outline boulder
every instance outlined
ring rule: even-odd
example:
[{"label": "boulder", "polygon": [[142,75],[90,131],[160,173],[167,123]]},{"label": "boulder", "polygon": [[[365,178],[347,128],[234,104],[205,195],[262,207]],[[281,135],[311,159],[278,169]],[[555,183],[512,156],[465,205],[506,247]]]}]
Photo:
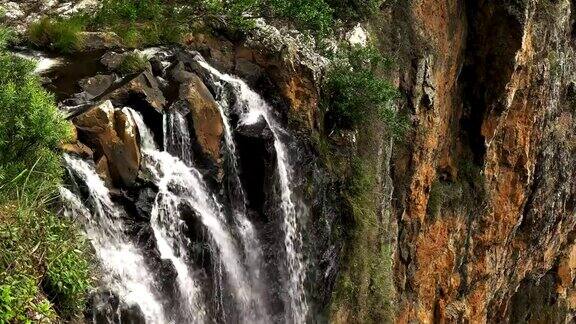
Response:
[{"label": "boulder", "polygon": [[159,86],[159,83],[150,71],[144,71],[132,79],[122,86],[108,94],[103,99],[109,99],[116,105],[127,105],[135,100],[142,100],[157,111],[162,112],[166,104],[166,100]]},{"label": "boulder", "polygon": [[106,50],[120,48],[122,45],[122,41],[120,37],[116,33],[112,32],[82,32],[81,36],[83,39],[83,51],[91,51]]},{"label": "boulder", "polygon": [[92,159],[93,155],[93,151],[87,146],[81,143],[82,142],[77,142],[75,143],[66,143],[61,145],[60,148],[65,153],[77,155],[85,159]]},{"label": "boulder", "polygon": [[100,61],[108,70],[113,71],[117,69],[122,63],[126,55],[125,53],[117,53],[113,51],[105,53],[100,60]]},{"label": "boulder", "polygon": [[240,134],[247,137],[254,138],[260,138],[268,140],[273,138],[272,132],[269,126],[265,120],[263,116],[259,116],[256,122],[248,124],[244,123],[241,120],[235,130]]},{"label": "boulder", "polygon": [[92,98],[97,97],[103,94],[113,85],[116,78],[112,73],[111,75],[98,75],[91,77],[86,78],[79,81],[79,85],[82,89],[88,96]]},{"label": "boulder", "polygon": [[189,76],[190,78],[180,85],[179,98],[186,103],[190,110],[191,115],[197,140],[203,151],[207,155],[214,161],[218,162],[220,159],[220,150],[222,137],[224,129],[218,105],[212,95],[202,81],[197,75],[190,73]]},{"label": "boulder", "polygon": [[[141,156],[136,134],[137,132],[135,123],[130,115],[125,113],[120,110],[115,110],[111,102],[108,100],[80,115],[72,119],[80,133],[80,137],[94,150],[101,171],[106,174],[104,166],[107,164],[110,177],[114,185],[122,187],[129,187],[134,184],[138,174]],[[101,160],[101,156],[105,156],[106,160]]]}]

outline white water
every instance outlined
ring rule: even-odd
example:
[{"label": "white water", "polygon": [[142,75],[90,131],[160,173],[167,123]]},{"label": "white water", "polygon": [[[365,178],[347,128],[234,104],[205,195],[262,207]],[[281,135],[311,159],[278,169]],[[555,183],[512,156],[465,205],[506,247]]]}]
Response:
[{"label": "white water", "polygon": [[109,192],[105,185],[96,172],[93,166],[78,158],[65,154],[64,159],[69,170],[76,176],[83,180],[89,192],[88,200],[93,209],[92,213],[88,210],[78,197],[65,188],[61,188],[61,196],[67,202],[68,214],[78,218],[83,225],[102,267],[103,281],[107,288],[118,294],[119,298],[128,305],[138,305],[148,323],[169,323],[165,317],[151,273],[144,261],[144,257],[139,249],[125,238],[124,227],[121,218],[123,212],[110,200]]},{"label": "white water", "polygon": [[175,156],[179,157],[181,159],[188,165],[192,165],[193,161],[191,138],[190,135],[185,117],[179,111],[172,110],[164,114],[163,120],[164,142],[164,150]]},{"label": "white water", "polygon": [[292,178],[292,169],[285,144],[282,140],[283,130],[272,114],[272,109],[261,96],[255,92],[242,80],[220,72],[202,60],[197,60],[200,65],[221,80],[231,84],[236,88],[237,99],[241,102],[246,110],[242,116],[240,122],[246,125],[254,124],[262,116],[270,128],[274,138],[274,143],[277,159],[277,169],[281,191],[281,205],[284,217],[283,228],[285,236],[284,240],[287,259],[287,265],[290,278],[287,289],[289,294],[289,304],[292,315],[292,320],[296,323],[305,323],[308,312],[308,306],[306,301],[304,285],[305,275],[305,266],[301,252],[302,246],[302,238],[298,229],[298,216],[293,199],[292,189],[290,185]]},{"label": "white water", "polygon": [[[239,176],[238,155],[235,143],[233,139],[232,130],[228,116],[229,110],[228,99],[225,91],[221,91],[219,98],[217,97],[219,111],[224,127],[224,140],[230,161],[229,161],[232,173],[230,176],[232,177],[233,187],[229,190],[234,191],[231,198],[234,211],[234,221],[241,240],[246,258],[246,262],[251,276],[251,282],[258,299],[257,304],[262,305],[260,317],[265,323],[270,321],[267,311],[267,303],[264,296],[265,292],[264,279],[261,274],[261,269],[263,266],[263,255],[260,242],[257,237],[255,229],[253,225],[248,219],[246,213],[247,199]],[[224,90],[221,84],[217,83],[221,90]]]},{"label": "white water", "polygon": [[[170,260],[176,270],[180,293],[184,300],[180,314],[193,323],[204,322],[206,311],[202,303],[200,288],[188,266],[189,262],[186,253],[189,241],[183,233],[184,223],[180,218],[178,209],[180,201],[168,190],[169,180],[156,173],[155,169],[151,168],[159,189],[153,205],[150,220],[156,242],[162,259]],[[125,106],[125,111],[132,115],[140,135],[140,144],[142,156],[145,161],[154,160],[153,156],[159,155],[152,133],[145,124],[141,114]]]},{"label": "white water", "polygon": [[[165,112],[163,123],[164,152],[159,150],[152,133],[139,113],[128,107],[122,109],[123,113],[130,114],[138,129],[142,156],[141,175],[155,184],[158,190],[152,206],[150,223],[161,258],[170,262],[176,271],[179,295],[178,316],[176,322],[194,323],[219,322],[217,318],[208,318],[209,309],[202,292],[201,277],[194,270],[200,270],[202,265],[195,265],[189,255],[191,243],[186,234],[186,225],[183,217],[196,217],[207,232],[212,257],[214,297],[224,322],[259,323],[277,322],[270,317],[266,283],[261,273],[264,267],[262,248],[253,225],[247,218],[247,199],[240,180],[237,149],[233,139],[233,131],[228,117],[229,109],[226,98],[218,98],[220,114],[224,123],[224,142],[228,158],[232,213],[226,215],[216,193],[212,193],[201,174],[195,167],[192,152],[192,140],[186,118],[176,108]],[[65,156],[69,168],[82,179],[90,190],[90,205],[95,207],[97,217],[92,217],[77,197],[67,190],[61,194],[78,217],[84,219],[85,226],[105,270],[105,282],[126,304],[137,304],[145,314],[148,323],[168,323],[160,302],[154,280],[146,265],[141,251],[129,241],[121,219],[125,213],[110,201],[108,190],[91,165],[77,158]],[[287,263],[278,267],[287,271],[288,279],[285,284],[285,321],[289,323],[306,323],[308,308],[304,289],[305,265],[302,255],[302,239],[299,228],[299,218],[305,214],[297,210],[291,186],[293,174],[285,140],[288,136],[274,117],[272,108],[240,79],[220,73],[204,62],[199,62],[223,82],[233,85],[237,108],[241,109],[241,124],[249,125],[264,120],[269,126],[273,135],[281,202],[283,239]],[[189,206],[194,213],[182,214],[183,206]]]}]

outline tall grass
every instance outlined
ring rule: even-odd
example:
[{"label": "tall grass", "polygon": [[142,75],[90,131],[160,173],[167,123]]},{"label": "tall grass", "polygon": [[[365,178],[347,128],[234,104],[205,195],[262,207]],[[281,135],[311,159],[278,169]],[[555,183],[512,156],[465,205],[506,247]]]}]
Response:
[{"label": "tall grass", "polygon": [[57,196],[62,174],[62,167],[58,149],[59,144],[69,140],[71,136],[70,125],[57,110],[53,96],[43,89],[37,76],[31,74],[34,66],[31,62],[11,55],[4,49],[14,35],[7,29],[0,27],[0,121],[0,323],[27,323],[67,319],[79,316],[84,308],[85,296],[90,284],[90,260],[86,242],[72,221],[61,216],[58,212]]}]

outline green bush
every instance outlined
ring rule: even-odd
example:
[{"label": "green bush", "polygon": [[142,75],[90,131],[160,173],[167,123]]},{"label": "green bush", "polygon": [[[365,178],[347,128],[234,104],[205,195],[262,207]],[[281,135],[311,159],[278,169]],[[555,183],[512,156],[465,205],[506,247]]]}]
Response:
[{"label": "green bush", "polygon": [[401,125],[396,113],[390,108],[397,95],[395,87],[385,79],[377,75],[389,66],[390,62],[382,57],[377,50],[371,47],[366,48],[355,46],[336,57],[332,65],[328,70],[323,87],[323,102],[326,112],[326,126],[330,129],[352,129],[373,118],[379,118],[386,122],[393,129],[399,130]]},{"label": "green bush", "polygon": [[85,30],[86,16],[78,15],[70,18],[52,18],[46,17],[35,23],[31,24],[28,31],[28,37],[31,42],[37,46],[45,46],[64,53],[71,53],[82,49],[84,41],[81,32]]},{"label": "green bush", "polygon": [[[89,25],[91,29],[98,30],[102,29],[112,31],[119,35],[127,46],[134,47],[149,46],[163,44],[175,43],[179,42],[187,25],[194,21],[195,16],[187,10],[178,9],[172,4],[165,4],[161,1],[157,0],[105,0],[100,8],[89,21]],[[192,8],[198,4],[191,4]]]},{"label": "green bush", "polygon": [[141,54],[137,52],[129,53],[123,58],[121,63],[118,68],[118,72],[125,74],[132,74],[140,72],[146,69],[148,62],[147,58]]},{"label": "green bush", "polygon": [[0,323],[30,322],[34,319],[55,320],[57,310],[59,316],[68,318],[80,313],[84,307],[84,298],[90,282],[87,245],[72,222],[55,213],[54,208],[62,173],[62,169],[58,146],[71,138],[70,125],[57,110],[53,97],[43,89],[37,76],[33,75],[34,63],[14,56],[4,50],[13,33],[0,26],[0,113],[0,201]]},{"label": "green bush", "polygon": [[355,21],[364,20],[371,17],[376,13],[383,2],[383,0],[328,0],[328,2],[335,12],[335,16],[343,20],[348,21]]}]

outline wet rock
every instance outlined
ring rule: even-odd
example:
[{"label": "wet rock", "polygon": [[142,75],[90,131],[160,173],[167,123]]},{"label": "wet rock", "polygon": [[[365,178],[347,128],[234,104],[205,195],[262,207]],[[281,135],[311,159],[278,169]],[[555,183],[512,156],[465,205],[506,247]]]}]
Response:
[{"label": "wet rock", "polygon": [[267,139],[267,140],[272,139],[272,133],[269,126],[263,117],[259,116],[257,121],[251,124],[247,124],[240,122],[236,128],[236,131],[240,134],[247,137]]},{"label": "wet rock", "polygon": [[224,71],[229,72],[234,68],[234,45],[228,40],[224,38],[214,36],[210,34],[196,33],[192,33],[184,36],[184,42],[189,48],[199,52],[204,57],[207,59],[217,68]]},{"label": "wet rock", "polygon": [[106,50],[114,49],[122,47],[122,42],[120,38],[116,33],[110,32],[84,32],[80,34],[83,39],[83,50],[87,51]]},{"label": "wet rock", "polygon": [[259,66],[248,60],[243,58],[239,58],[236,62],[235,71],[236,74],[245,79],[250,83],[255,83],[262,75],[262,70]]},{"label": "wet rock", "polygon": [[137,177],[140,163],[140,152],[136,136],[137,132],[135,124],[131,116],[120,110],[115,110],[110,101],[106,101],[101,104],[78,116],[73,118],[73,122],[77,127],[79,131],[79,137],[89,145],[95,152],[95,156],[99,159],[102,155],[106,156],[109,172],[114,184],[120,186],[129,186],[133,185]]},{"label": "wet rock", "polygon": [[85,159],[92,159],[93,155],[93,151],[87,146],[79,142],[75,142],[77,143],[67,143],[60,146],[61,150],[66,153],[70,154],[74,154],[79,156]]},{"label": "wet rock", "polygon": [[117,69],[120,66],[126,55],[125,53],[119,53],[115,52],[111,51],[113,52],[108,52],[101,57],[100,61],[108,70],[113,71]]},{"label": "wet rock", "polygon": [[101,95],[107,91],[114,83],[116,76],[114,75],[98,75],[91,77],[87,78],[80,81],[79,82],[80,87],[92,98],[97,97]]},{"label": "wet rock", "polygon": [[142,219],[149,219],[151,214],[152,208],[156,197],[156,193],[153,189],[149,188],[144,189],[139,191],[138,194],[137,200],[135,201],[135,205],[138,216]]},{"label": "wet rock", "polygon": [[197,140],[203,151],[206,154],[214,161],[219,161],[220,157],[220,150],[223,131],[223,123],[218,106],[212,95],[202,81],[197,75],[190,73],[189,78],[180,87],[179,96],[181,101],[185,102],[190,110],[191,115]]},{"label": "wet rock", "polygon": [[128,105],[135,101],[143,101],[158,112],[162,112],[166,104],[166,100],[159,86],[159,83],[150,71],[144,71],[132,79],[122,86],[105,96],[105,99],[109,99],[116,105]]},{"label": "wet rock", "polygon": [[136,305],[127,305],[121,302],[118,296],[114,293],[110,291],[99,291],[94,293],[90,296],[88,310],[86,316],[89,322],[104,324],[123,323],[137,324],[146,322],[145,317],[141,309]]},{"label": "wet rock", "polygon": [[104,182],[108,188],[112,188],[113,187],[112,178],[110,172],[108,161],[105,155],[102,155],[95,164],[95,168],[97,173]]}]

